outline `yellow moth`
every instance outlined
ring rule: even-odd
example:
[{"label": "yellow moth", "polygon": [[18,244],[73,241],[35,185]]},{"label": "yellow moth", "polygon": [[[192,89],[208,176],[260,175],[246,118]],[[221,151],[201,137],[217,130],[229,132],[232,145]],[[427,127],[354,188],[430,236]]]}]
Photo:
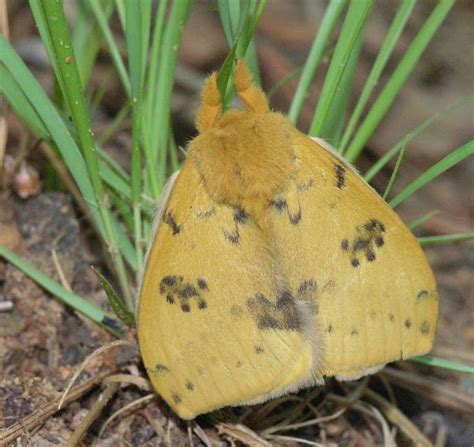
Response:
[{"label": "yellow moth", "polygon": [[180,171],[170,182],[157,218],[140,292],[138,338],[145,367],[156,390],[181,418],[187,419],[229,405],[253,404],[323,382],[325,377],[334,376],[340,380],[350,380],[375,372],[388,362],[425,353],[432,348],[438,314],[438,301],[434,275],[416,239],[396,214],[362,178],[321,140],[314,140],[298,131],[283,115],[270,111],[266,97],[254,84],[245,63],[238,61],[236,71],[236,88],[245,110],[231,110],[222,114],[215,73],[206,81],[196,122],[199,134],[190,144],[187,158]]}]

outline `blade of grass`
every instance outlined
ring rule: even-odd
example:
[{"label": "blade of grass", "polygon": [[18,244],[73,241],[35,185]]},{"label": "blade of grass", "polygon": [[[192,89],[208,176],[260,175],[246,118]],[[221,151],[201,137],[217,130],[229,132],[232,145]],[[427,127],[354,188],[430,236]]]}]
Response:
[{"label": "blade of grass", "polygon": [[158,169],[158,182],[160,193],[167,177],[167,162],[169,134],[171,130],[171,100],[176,68],[183,28],[188,16],[189,11],[192,4],[192,0],[182,0],[177,2],[173,2],[171,10],[165,27],[160,55],[160,65],[158,69],[158,77],[157,90],[154,99],[153,115],[154,119],[153,125],[150,124],[148,129],[144,129],[144,135],[147,130],[149,135],[144,136],[150,145],[153,166]]},{"label": "blade of grass", "polygon": [[40,4],[43,9],[44,19],[49,32],[54,50],[54,56],[58,70],[63,80],[63,94],[69,106],[76,129],[78,137],[98,206],[99,212],[101,213],[105,231],[102,235],[107,243],[122,290],[123,294],[130,309],[134,307],[128,284],[127,276],[122,256],[118,249],[116,232],[112,222],[110,210],[106,204],[105,193],[99,171],[99,165],[92,134],[90,118],[87,110],[81,82],[72,46],[71,38],[65,16],[62,3],[41,0]]},{"label": "blade of grass", "polygon": [[442,368],[463,373],[474,374],[474,366],[466,365],[458,362],[433,356],[428,356],[424,355],[426,356],[413,357],[409,359],[409,360],[440,368]]},{"label": "blade of grass", "polygon": [[39,137],[44,139],[49,138],[49,134],[40,117],[30,102],[26,94],[22,89],[16,78],[7,68],[3,63],[0,63],[0,94],[4,96],[18,115],[27,125],[32,132]]},{"label": "blade of grass", "polygon": [[429,245],[436,245],[440,244],[461,242],[465,241],[474,240],[474,231],[469,233],[465,233],[445,235],[438,236],[418,237],[418,241],[422,246]]},{"label": "blade of grass", "polygon": [[407,224],[407,227],[411,230],[423,224],[428,221],[434,216],[439,213],[439,210],[435,210],[421,216],[418,218]]},{"label": "blade of grass", "polygon": [[82,314],[91,320],[97,323],[113,334],[118,337],[122,336],[119,330],[117,322],[110,317],[101,309],[93,305],[80,296],[74,293],[68,291],[55,281],[37,269],[28,262],[6,248],[0,244],[0,256],[4,258],[19,269],[59,300]]},{"label": "blade of grass", "polygon": [[461,147],[459,147],[427,170],[403,189],[396,197],[389,202],[389,204],[393,209],[419,189],[435,178],[456,165],[468,157],[474,155],[474,141],[470,141]]},{"label": "blade of grass", "polygon": [[430,15],[406,52],[381,93],[376,100],[366,117],[357,131],[346,153],[346,158],[352,163],[356,160],[368,140],[374,132],[397,96],[408,77],[419,60],[422,54],[453,5],[455,0],[441,0]]},{"label": "blade of grass", "polygon": [[297,67],[292,71],[284,77],[278,81],[270,88],[266,94],[269,99],[274,95],[282,88],[285,86],[292,80],[298,76],[303,72],[303,67]]},{"label": "blade of grass", "polygon": [[[102,43],[102,34],[100,30],[99,25],[95,19],[91,25],[90,9],[87,2],[79,2],[77,9],[78,10],[73,28],[73,46],[76,56],[82,84],[85,86],[87,85],[95,62]],[[103,8],[105,20],[108,21],[114,9],[114,4],[113,0],[105,0]]]},{"label": "blade of grass", "polygon": [[324,137],[321,133],[329,116],[331,108],[338,93],[344,73],[348,66],[349,61],[353,52],[361,38],[364,29],[373,6],[373,0],[361,0],[357,2],[352,2],[347,13],[325,81],[320,96],[309,130],[309,135]]},{"label": "blade of grass", "polygon": [[[21,89],[24,99],[28,100],[38,119],[47,133],[45,139],[50,139],[58,149],[91,211],[91,215],[102,233],[104,232],[102,217],[98,212],[98,206],[90,179],[88,175],[84,159],[63,119],[37,81],[20,58],[6,40],[0,36],[0,63],[17,81],[16,86]],[[116,221],[113,226],[117,229],[119,240],[119,247],[131,267],[135,266],[134,251],[129,240]],[[25,118],[22,109],[18,109],[20,117]],[[2,88],[8,85],[2,82]],[[13,103],[12,108],[16,108]]]},{"label": "blade of grass", "polygon": [[344,153],[350,138],[369,98],[378,82],[381,74],[403,30],[417,0],[403,0],[389,29],[386,37],[378,53],[371,71],[347,126],[341,141],[340,148],[341,153]]},{"label": "blade of grass", "polygon": [[[99,27],[100,31],[106,42],[110,52],[110,54],[120,80],[129,98],[131,94],[130,78],[129,77],[118,47],[117,42],[109,25],[108,22],[109,17],[100,2],[95,0],[85,0],[88,6],[93,13]],[[129,58],[134,56],[129,53]]]},{"label": "blade of grass", "polygon": [[391,177],[388,183],[384,193],[382,197],[385,201],[394,183],[400,167],[402,161],[408,146],[405,144],[402,148],[397,159],[397,161],[393,170],[392,173]]},{"label": "blade of grass", "polygon": [[474,95],[470,95],[459,101],[454,102],[424,121],[414,129],[409,132],[403,139],[394,146],[388,150],[386,154],[373,164],[369,170],[365,173],[364,178],[369,183],[381,169],[401,150],[404,146],[408,144],[437,120],[443,117],[452,111],[465,105],[474,100]]},{"label": "blade of grass", "polygon": [[[251,0],[238,5],[238,2],[230,2],[229,7],[224,7],[220,9],[221,17],[221,21],[224,27],[230,22],[232,27],[231,32],[225,30],[226,36],[233,36],[233,41],[228,40],[229,50],[228,54],[222,66],[218,76],[217,83],[222,99],[222,110],[224,111],[228,109],[234,95],[234,83],[233,81],[234,75],[233,69],[236,58],[245,58],[249,67],[258,83],[259,76],[258,71],[258,66],[255,53],[249,53],[249,48],[252,43],[259,21],[266,5],[267,0],[262,0],[257,4],[257,0]],[[227,1],[223,1],[218,4],[223,4],[227,5]],[[229,14],[229,18],[225,15]]]},{"label": "blade of grass", "polygon": [[335,96],[331,105],[328,111],[327,117],[320,132],[324,139],[330,143],[333,147],[338,148],[344,123],[354,78],[356,72],[363,43],[363,32],[361,32],[358,37],[355,44],[348,61]]},{"label": "blade of grass", "polygon": [[126,32],[127,48],[129,56],[129,65],[131,84],[132,106],[132,144],[131,177],[132,202],[134,221],[134,234],[135,248],[137,260],[137,269],[136,274],[141,277],[143,265],[142,220],[140,200],[142,185],[140,137],[141,133],[141,126],[142,94],[144,74],[144,65],[142,59],[147,57],[143,52],[147,47],[143,42],[143,27],[149,26],[149,23],[142,23],[143,16],[148,16],[149,11],[142,11],[142,8],[148,9],[152,5],[148,2],[138,3],[126,2]]},{"label": "blade of grass", "polygon": [[325,53],[329,40],[345,6],[347,0],[331,0],[326,9],[310,51],[306,60],[303,71],[292,101],[288,114],[289,118],[293,124],[297,123],[302,107],[314,78]]}]

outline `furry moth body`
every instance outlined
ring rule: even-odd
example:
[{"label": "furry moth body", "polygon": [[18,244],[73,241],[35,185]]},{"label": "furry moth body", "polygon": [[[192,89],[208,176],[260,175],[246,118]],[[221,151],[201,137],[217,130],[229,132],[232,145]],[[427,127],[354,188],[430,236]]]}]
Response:
[{"label": "furry moth body", "polygon": [[388,362],[426,353],[432,348],[438,313],[438,300],[434,276],[416,239],[393,211],[350,166],[336,156],[319,140],[313,140],[301,133],[282,115],[270,111],[266,97],[253,83],[248,68],[239,60],[236,72],[236,86],[245,110],[231,110],[222,115],[215,73],[209,78],[203,90],[202,103],[197,119],[198,136],[190,143],[187,159],[171,187],[151,244],[140,292],[138,338],[144,363],[154,387],[180,417],[188,419],[224,406],[255,403],[322,382],[327,375],[347,381],[374,372]]}]

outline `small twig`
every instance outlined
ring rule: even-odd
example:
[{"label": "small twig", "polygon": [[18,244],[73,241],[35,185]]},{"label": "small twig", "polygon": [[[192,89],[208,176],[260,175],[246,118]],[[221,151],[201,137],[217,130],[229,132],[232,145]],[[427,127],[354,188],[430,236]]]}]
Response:
[{"label": "small twig", "polygon": [[86,416],[79,425],[71,437],[65,445],[65,447],[72,447],[76,446],[87,431],[100,414],[103,409],[109,401],[113,396],[119,387],[119,383],[109,383],[105,388],[103,392],[98,398]]},{"label": "small twig", "polygon": [[451,384],[434,378],[398,370],[388,367],[383,370],[385,375],[393,384],[409,390],[446,408],[446,407],[463,413],[474,414],[474,401],[470,395],[462,391],[457,387]]},{"label": "small twig", "polygon": [[[136,407],[142,406],[157,397],[154,392],[153,394],[149,394],[129,403],[112,414],[104,423],[101,428],[99,432],[99,438],[101,438],[105,430],[114,419],[123,414]],[[158,432],[157,435],[161,435]],[[117,381],[116,383],[120,385]]]},{"label": "small twig", "polygon": [[104,384],[112,383],[113,382],[118,382],[122,384],[126,383],[128,384],[132,384],[138,387],[143,390],[148,391],[153,391],[151,384],[149,380],[140,376],[136,376],[129,374],[115,374],[108,377],[104,380]]},{"label": "small twig", "polygon": [[77,369],[70,380],[64,392],[58,405],[58,410],[60,409],[74,383],[85,368],[92,359],[106,351],[115,347],[128,345],[133,347],[133,344],[126,340],[117,340],[106,344],[102,346],[90,354],[81,364]]},{"label": "small twig", "polygon": [[432,444],[418,428],[396,407],[387,400],[375,392],[367,388],[363,394],[370,400],[375,403],[388,420],[399,427],[404,434],[410,439],[414,441],[417,446],[424,447],[432,447]]},{"label": "small twig", "polygon": [[56,249],[52,249],[51,252],[52,257],[55,267],[60,279],[60,281],[62,285],[68,292],[72,292],[72,289],[68,280],[67,279],[63,269],[62,269],[57,253]]},{"label": "small twig", "polygon": [[[58,408],[58,404],[62,399],[58,397],[41,406],[32,413],[24,418],[20,421],[3,430],[0,430],[0,445],[9,445],[24,434],[26,429],[27,432],[32,432],[41,426],[52,416],[59,411]],[[64,404],[67,404],[78,399],[99,384],[106,377],[112,373],[109,371],[99,373],[94,377],[85,381],[84,383],[71,389],[68,395],[64,401]]]}]

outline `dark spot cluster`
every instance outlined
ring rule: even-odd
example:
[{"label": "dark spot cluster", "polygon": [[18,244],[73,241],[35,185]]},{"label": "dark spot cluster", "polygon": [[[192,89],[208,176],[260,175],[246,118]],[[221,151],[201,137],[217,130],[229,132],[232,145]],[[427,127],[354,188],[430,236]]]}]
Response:
[{"label": "dark spot cluster", "polygon": [[175,215],[170,211],[164,215],[163,222],[168,225],[169,225],[173,235],[178,235],[182,230],[182,226],[177,223]]},{"label": "dark spot cluster", "polygon": [[186,387],[189,391],[193,391],[194,389],[194,384],[192,382],[188,381],[186,381]]},{"label": "dark spot cluster", "polygon": [[294,298],[289,291],[283,291],[277,296],[276,301],[272,301],[261,293],[256,293],[255,296],[247,300],[247,306],[251,315],[255,318],[259,328],[264,330],[273,329],[278,330],[299,331],[303,328],[298,314]]},{"label": "dark spot cluster", "polygon": [[343,189],[346,185],[346,171],[345,167],[340,164],[335,164],[334,166],[334,170],[336,178],[336,184],[335,186],[339,189]]},{"label": "dark spot cluster", "polygon": [[309,179],[303,182],[297,184],[297,190],[301,192],[305,192],[308,191],[314,187],[315,183],[314,179],[313,178],[309,178]]},{"label": "dark spot cluster", "polygon": [[195,216],[198,218],[203,219],[207,219],[215,215],[216,214],[216,210],[215,207],[213,207],[207,210],[199,210],[195,212]]},{"label": "dark spot cluster", "polygon": [[181,396],[177,393],[173,393],[172,396],[173,402],[177,405],[181,403],[182,401],[182,400]]},{"label": "dark spot cluster", "polygon": [[428,335],[430,332],[430,323],[426,320],[424,320],[421,325],[420,327],[420,331],[422,335]]},{"label": "dark spot cluster", "polygon": [[239,208],[235,208],[233,218],[235,224],[235,228],[230,231],[224,230],[224,234],[227,240],[233,244],[239,244],[241,236],[240,235],[239,226],[244,225],[248,223],[249,217],[245,210]]},{"label": "dark spot cluster", "polygon": [[197,278],[194,285],[192,282],[186,281],[183,276],[177,275],[170,275],[162,277],[160,284],[160,294],[167,297],[165,298],[170,305],[179,302],[180,307],[183,312],[190,312],[192,308],[191,305],[193,301],[197,303],[197,307],[202,310],[207,309],[207,303],[204,298],[208,290],[208,286],[206,280],[202,278]]},{"label": "dark spot cluster", "polygon": [[257,346],[256,344],[255,349],[256,354],[261,354],[265,352],[264,348],[258,345]]},{"label": "dark spot cluster", "polygon": [[169,372],[170,370],[165,364],[161,363],[157,363],[155,366],[155,369],[154,367],[153,372],[159,373],[161,374]]},{"label": "dark spot cluster", "polygon": [[360,264],[360,256],[363,255],[368,262],[372,262],[376,260],[376,250],[384,245],[385,228],[383,224],[376,219],[371,219],[370,221],[356,227],[356,235],[352,241],[352,243],[346,238],[341,241],[341,249],[346,252],[350,252],[350,259],[352,267],[358,267]]},{"label": "dark spot cluster", "polygon": [[293,225],[298,225],[301,220],[302,216],[302,212],[300,207],[296,212],[291,212],[288,206],[288,202],[285,198],[280,196],[276,200],[272,200],[269,202],[269,206],[274,209],[281,215],[286,210],[290,223]]},{"label": "dark spot cluster", "polygon": [[310,310],[316,315],[318,309],[317,302],[317,291],[318,289],[316,280],[312,279],[308,279],[310,280],[305,280],[301,282],[299,286],[297,291],[296,298],[298,300],[304,301],[311,304]]},{"label": "dark spot cluster", "polygon": [[421,299],[429,297],[430,294],[428,290],[424,289],[422,289],[418,292],[417,297],[419,299]]}]

